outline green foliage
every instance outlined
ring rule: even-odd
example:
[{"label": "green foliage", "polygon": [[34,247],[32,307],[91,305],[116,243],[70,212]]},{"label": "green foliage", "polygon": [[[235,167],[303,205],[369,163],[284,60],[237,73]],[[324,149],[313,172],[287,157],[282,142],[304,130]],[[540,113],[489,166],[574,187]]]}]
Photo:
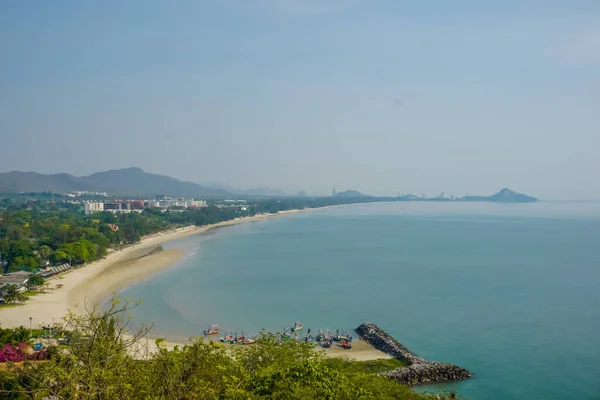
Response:
[{"label": "green foliage", "polygon": [[31,398],[25,393],[23,393],[26,386],[27,388],[27,383],[20,381],[26,377],[24,377],[10,373],[10,372],[0,370],[0,395],[3,400],[26,400]]},{"label": "green foliage", "polygon": [[49,260],[52,254],[52,250],[49,246],[45,245],[43,245],[39,247],[38,252],[41,259],[45,261],[45,260]]},{"label": "green foliage", "polygon": [[[9,374],[0,374],[0,398],[7,398],[40,398],[53,395],[58,398],[103,399],[125,398],[130,399],[283,399],[287,400],[330,399],[372,399],[421,400],[438,398],[428,395],[419,394],[386,378],[363,372],[365,366],[356,367],[348,360],[333,361],[326,359],[324,353],[315,351],[309,344],[290,341],[279,343],[274,335],[262,334],[255,346],[226,346],[196,339],[185,347],[168,350],[159,339],[156,343],[158,350],[149,353],[144,340],[148,332],[146,328],[134,329],[130,318],[124,317],[134,304],[114,302],[108,311],[100,313],[91,312],[83,317],[70,315],[65,318],[64,326],[69,331],[67,348],[53,350],[51,359],[43,362],[27,362],[18,368],[9,369]],[[395,367],[397,363],[392,362],[386,366]]]},{"label": "green foliage", "polygon": [[97,249],[95,244],[88,240],[80,240],[75,242],[67,243],[62,246],[56,251],[55,255],[62,257],[61,260],[64,261],[68,260],[74,264],[82,264],[91,262],[97,258]]},{"label": "green foliage", "polygon": [[26,301],[27,297],[21,293],[18,289],[17,285],[11,284],[4,287],[2,292],[2,296],[6,302],[10,304],[14,304],[17,302],[21,302]]},{"label": "green foliage", "polygon": [[27,343],[33,338],[41,337],[43,333],[43,330],[37,329],[31,329],[23,327],[18,328],[4,329],[0,329],[0,347],[6,344],[14,345],[18,345],[20,343]]},{"label": "green foliage", "polygon": [[29,277],[26,283],[27,289],[31,289],[35,287],[42,286],[45,282],[45,281],[42,276],[35,274]]},{"label": "green foliage", "polygon": [[358,361],[353,361],[345,358],[333,357],[325,360],[326,365],[337,370],[343,369],[348,372],[357,373],[371,373],[371,374],[379,372],[387,371],[407,366],[406,362],[400,359],[395,358]]}]

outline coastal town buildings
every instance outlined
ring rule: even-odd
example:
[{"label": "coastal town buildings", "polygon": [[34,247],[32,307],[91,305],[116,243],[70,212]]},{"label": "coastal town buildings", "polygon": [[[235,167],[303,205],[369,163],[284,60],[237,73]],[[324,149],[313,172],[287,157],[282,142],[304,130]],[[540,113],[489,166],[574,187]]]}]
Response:
[{"label": "coastal town buildings", "polygon": [[0,292],[2,292],[3,288],[8,285],[17,285],[18,291],[25,291],[25,285],[27,281],[32,274],[31,272],[23,271],[18,271],[0,275]]},{"label": "coastal town buildings", "polygon": [[73,191],[75,192],[67,193],[66,196],[69,197],[74,197],[89,196],[104,197],[108,197],[108,194],[105,192],[98,192],[78,191]]},{"label": "coastal town buildings", "polygon": [[104,211],[104,203],[100,202],[87,202],[85,203],[84,204],[84,212],[87,216],[88,215],[98,212]]},{"label": "coastal town buildings", "polygon": [[163,198],[162,199],[140,200],[119,200],[100,202],[94,202],[90,201],[84,203],[84,214],[89,215],[97,212],[101,212],[105,211],[115,213],[121,213],[140,212],[146,208],[177,209],[198,208],[207,207],[207,203],[206,200],[201,200],[178,198],[179,199]]}]

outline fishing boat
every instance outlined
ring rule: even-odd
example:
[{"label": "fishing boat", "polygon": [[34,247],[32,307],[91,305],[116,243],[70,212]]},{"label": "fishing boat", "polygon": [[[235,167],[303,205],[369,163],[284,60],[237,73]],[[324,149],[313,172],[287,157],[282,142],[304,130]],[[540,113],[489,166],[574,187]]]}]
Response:
[{"label": "fishing boat", "polygon": [[242,343],[244,345],[250,345],[256,343],[256,339],[252,338],[245,338]]},{"label": "fishing boat", "polygon": [[344,331],[343,330],[340,334],[339,330],[337,330],[335,335],[333,335],[332,339],[335,341],[341,342],[344,341],[350,342],[352,341],[352,337],[347,333]]},{"label": "fishing boat", "polygon": [[235,336],[234,335],[230,330],[229,333],[223,337],[221,337],[220,342],[225,343],[230,343],[234,341],[235,340]]},{"label": "fishing boat", "polygon": [[282,337],[285,340],[293,339],[297,338],[297,334],[293,333],[289,331],[286,332],[285,331]]},{"label": "fishing boat", "polygon": [[284,329],[281,335],[281,338],[285,340],[292,339],[295,337],[297,337],[297,333],[294,332],[293,328],[288,326],[288,327]]},{"label": "fishing boat", "polygon": [[340,345],[340,347],[344,348],[345,349],[351,349],[352,347],[352,346],[351,342],[347,341],[342,341]]},{"label": "fishing boat", "polygon": [[221,337],[220,342],[224,343],[228,343],[234,341],[234,336],[232,335],[228,335],[224,337]]},{"label": "fishing boat", "polygon": [[236,337],[236,343],[238,344],[242,344],[247,338],[242,331],[242,335],[238,337]]},{"label": "fishing boat", "polygon": [[300,322],[295,322],[293,327],[290,328],[292,332],[294,332],[299,331],[303,329],[303,324],[299,323]]},{"label": "fishing boat", "polygon": [[217,325],[210,325],[208,329],[203,331],[204,333],[204,335],[211,335],[218,334],[219,332],[219,326]]}]

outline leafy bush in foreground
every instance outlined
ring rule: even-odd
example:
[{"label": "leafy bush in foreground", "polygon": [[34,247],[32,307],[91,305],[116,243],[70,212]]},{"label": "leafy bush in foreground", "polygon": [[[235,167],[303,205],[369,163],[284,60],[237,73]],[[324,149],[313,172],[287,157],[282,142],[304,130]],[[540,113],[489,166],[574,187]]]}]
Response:
[{"label": "leafy bush in foreground", "polygon": [[279,343],[273,335],[264,334],[256,345],[235,347],[197,340],[186,346],[169,351],[157,340],[158,350],[149,352],[144,339],[149,329],[133,329],[131,319],[124,316],[131,305],[114,302],[111,310],[101,313],[91,312],[84,317],[66,316],[65,326],[70,332],[68,345],[43,362],[26,361],[19,365],[9,365],[8,373],[0,373],[0,399],[41,398],[54,395],[58,398],[99,399],[339,399],[387,399],[420,400],[438,398],[414,392],[408,388],[381,377],[348,367],[347,362],[328,362],[324,355],[307,344],[290,341]]}]

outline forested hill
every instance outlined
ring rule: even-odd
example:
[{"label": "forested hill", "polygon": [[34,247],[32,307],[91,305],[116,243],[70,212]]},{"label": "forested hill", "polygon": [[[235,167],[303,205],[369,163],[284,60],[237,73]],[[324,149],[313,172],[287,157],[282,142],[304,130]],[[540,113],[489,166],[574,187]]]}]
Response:
[{"label": "forested hill", "polygon": [[227,197],[231,194],[224,190],[204,187],[192,182],[185,182],[167,176],[149,173],[135,167],[130,168],[106,171],[79,177],[63,173],[57,174],[42,174],[34,172],[26,172],[14,171],[6,173],[0,173],[0,193],[39,192],[49,192],[62,193],[76,191],[105,192],[112,196],[153,196],[159,194],[187,197]]}]

